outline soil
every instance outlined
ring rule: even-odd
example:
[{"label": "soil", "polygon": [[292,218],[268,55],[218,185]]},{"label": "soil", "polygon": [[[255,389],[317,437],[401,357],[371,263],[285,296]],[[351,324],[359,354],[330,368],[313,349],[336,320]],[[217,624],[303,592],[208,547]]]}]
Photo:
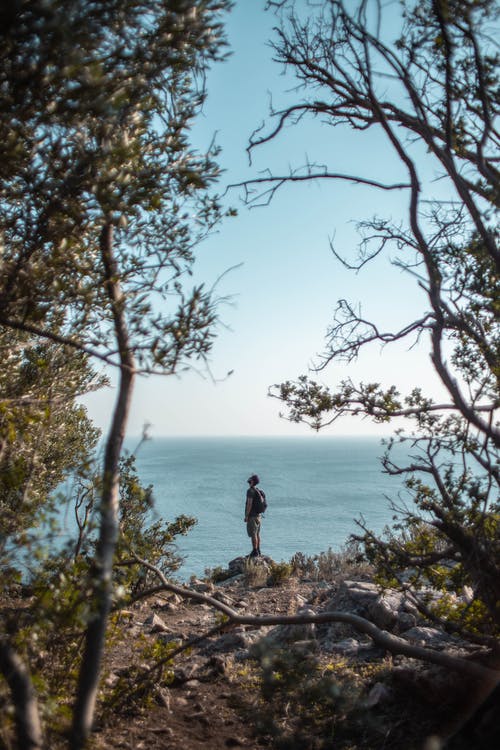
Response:
[{"label": "soil", "polygon": [[[154,705],[135,715],[128,716],[123,724],[100,727],[95,735],[95,748],[126,748],[132,750],[199,750],[208,748],[215,750],[244,747],[253,748],[257,746],[253,727],[243,719],[239,706],[248,696],[248,688],[240,678],[245,669],[233,656],[240,645],[239,637],[245,628],[233,627],[202,641],[190,651],[175,658],[173,683],[159,691]],[[165,625],[167,637],[179,637],[184,642],[192,640],[213,628],[221,617],[209,606],[166,596],[145,604],[137,605],[129,611],[128,631],[131,636],[127,643],[114,650],[108,667],[112,672],[126,667],[133,657],[134,644],[145,636],[150,642],[162,637],[160,626],[150,622],[154,615]],[[303,599],[312,600],[317,594],[315,583],[292,580],[278,587],[248,587],[240,582],[216,589],[243,611],[276,614],[290,614],[296,611]]]},{"label": "soil", "polygon": [[[191,649],[175,657],[170,676],[163,672],[163,680],[157,683],[153,705],[123,715],[117,724],[114,714],[109,724],[98,728],[94,738],[96,748],[126,748],[132,750],[189,750],[239,748],[256,748],[272,744],[271,737],[256,733],[254,720],[256,711],[248,713],[248,704],[257,706],[259,699],[258,681],[255,662],[240,655],[247,653],[248,639],[260,639],[264,633],[251,627],[233,626],[201,640]],[[136,659],[138,646],[171,638],[177,643],[187,643],[207,633],[220,622],[220,615],[210,606],[174,596],[163,596],[146,604],[137,605],[125,614],[128,637],[111,655],[108,680],[112,681]],[[436,695],[430,704],[415,674],[425,669],[414,662],[406,672],[408,660],[375,651],[375,662],[367,668],[375,671],[385,664],[390,670],[396,667],[400,677],[398,693],[382,711],[386,739],[373,745],[356,739],[335,746],[357,750],[371,750],[376,747],[411,750],[423,748],[425,740],[446,717],[447,701]],[[249,585],[242,580],[209,588],[210,596],[220,597],[240,612],[280,614],[293,614],[306,603],[314,607],[331,593],[335,585],[291,578],[277,586]],[[354,659],[340,658],[338,664],[361,674],[366,666]],[[321,643],[314,657],[325,665],[332,662],[332,653],[321,653]],[[339,638],[357,635],[345,625],[345,632],[339,633]]]}]

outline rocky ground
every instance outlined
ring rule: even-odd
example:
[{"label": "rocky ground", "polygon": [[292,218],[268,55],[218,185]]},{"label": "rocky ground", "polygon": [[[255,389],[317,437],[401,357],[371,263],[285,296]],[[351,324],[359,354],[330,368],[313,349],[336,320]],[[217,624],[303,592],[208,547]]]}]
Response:
[{"label": "rocky ground", "polygon": [[[257,727],[258,711],[262,710],[261,675],[254,657],[257,643],[313,654],[315,668],[327,674],[349,674],[360,688],[365,716],[377,726],[373,740],[338,742],[330,745],[284,744],[288,748],[324,747],[357,749],[374,747],[436,750],[443,745],[427,738],[435,734],[449,734],[459,722],[471,686],[437,668],[428,668],[405,657],[394,657],[374,645],[368,637],[358,635],[350,626],[338,623],[308,626],[277,626],[258,629],[247,625],[233,626],[214,632],[221,623],[221,614],[208,604],[195,602],[168,592],[147,603],[138,604],[122,615],[120,627],[126,627],[126,643],[111,651],[107,677],[109,687],[117,683],[128,671],[145,645],[154,650],[156,644],[178,648],[212,631],[211,635],[179,654],[166,666],[161,679],[151,676],[155,681],[154,699],[147,707],[122,712],[123,720],[103,724],[95,734],[96,747],[159,750],[189,750],[273,746],[271,736]],[[230,577],[217,583],[192,580],[191,590],[205,593],[245,614],[281,614],[338,609],[368,616],[380,627],[400,635],[410,642],[472,658],[478,658],[477,649],[462,641],[446,637],[420,621],[411,604],[395,592],[382,595],[364,575],[350,580],[341,575],[335,582],[292,577],[269,587],[262,575],[249,578],[242,561],[231,562]],[[490,750],[491,735],[483,742],[476,728],[467,740],[456,739],[450,747],[459,749]],[[299,717],[282,715],[282,725],[289,738]]]}]

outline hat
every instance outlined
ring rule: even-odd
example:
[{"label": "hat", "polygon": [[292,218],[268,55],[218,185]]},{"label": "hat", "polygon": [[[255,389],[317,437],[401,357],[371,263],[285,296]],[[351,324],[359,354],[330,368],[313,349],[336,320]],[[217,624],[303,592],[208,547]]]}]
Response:
[{"label": "hat", "polygon": [[247,481],[248,483],[253,482],[254,484],[258,484],[260,480],[258,475],[254,474],[252,475],[251,475]]}]

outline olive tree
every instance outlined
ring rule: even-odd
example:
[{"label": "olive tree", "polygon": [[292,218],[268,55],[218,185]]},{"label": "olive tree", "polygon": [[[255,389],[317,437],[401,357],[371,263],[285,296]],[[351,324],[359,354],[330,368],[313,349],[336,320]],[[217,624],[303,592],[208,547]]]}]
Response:
[{"label": "olive tree", "polygon": [[[204,74],[211,63],[222,58],[224,45],[221,18],[229,3],[225,0],[113,0],[109,2],[21,0],[2,9],[0,84],[1,113],[0,120],[0,236],[1,246],[0,325],[3,331],[14,331],[65,347],[119,369],[116,402],[105,445],[99,506],[100,531],[89,584],[92,605],[87,622],[85,648],[81,659],[70,746],[83,747],[91,729],[111,597],[113,560],[118,531],[118,487],[119,461],[136,374],[171,374],[194,359],[205,359],[212,346],[218,312],[213,293],[200,286],[190,289],[183,282],[194,261],[194,247],[221,217],[221,205],[210,189],[219,174],[213,143],[205,154],[196,152],[189,143],[189,128],[204,101]],[[10,667],[22,682],[28,674],[26,665],[16,670],[19,656],[11,651]],[[39,732],[34,733],[25,748],[40,745]]]},{"label": "olive tree", "polygon": [[[361,415],[382,423],[402,416],[408,427],[397,431],[382,462],[385,472],[406,478],[407,496],[394,503],[401,523],[384,537],[377,536],[361,523],[367,550],[385,582],[397,582],[411,592],[422,613],[449,630],[457,631],[497,652],[500,621],[499,466],[500,295],[498,233],[499,173],[497,5],[492,1],[432,0],[385,5],[374,0],[351,3],[334,0],[319,2],[268,2],[278,15],[278,26],[272,46],[276,60],[296,82],[285,107],[271,110],[270,121],[251,136],[249,151],[286,136],[286,129],[310,117],[332,127],[332,137],[344,128],[361,141],[373,131],[385,139],[388,165],[396,165],[404,179],[390,183],[367,160],[364,172],[343,172],[333,164],[295,166],[286,174],[266,174],[244,183],[246,201],[256,204],[267,203],[282,185],[306,181],[345,181],[377,190],[406,193],[407,211],[398,221],[368,216],[359,226],[359,244],[352,256],[332,250],[346,267],[367,272],[371,261],[385,257],[409,275],[424,294],[424,303],[418,316],[403,322],[395,316],[392,331],[363,316],[358,305],[340,299],[317,370],[325,371],[331,363],[353,363],[362,349],[403,341],[427,347],[436,379],[446,396],[440,401],[418,386],[402,395],[397,384],[357,383],[351,377],[330,388],[309,375],[271,387],[271,395],[283,401],[289,419],[320,429],[347,415]],[[430,588],[441,592],[436,601],[429,597]],[[404,452],[393,448],[403,441]]]}]

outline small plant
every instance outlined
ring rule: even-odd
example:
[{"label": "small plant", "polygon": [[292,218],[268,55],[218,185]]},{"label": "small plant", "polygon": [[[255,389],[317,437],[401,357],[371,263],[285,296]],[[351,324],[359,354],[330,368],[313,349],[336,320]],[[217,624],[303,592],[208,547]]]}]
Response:
[{"label": "small plant", "polygon": [[281,584],[290,579],[294,571],[293,564],[281,561],[280,563],[273,563],[271,564],[267,581],[269,586],[276,586]]},{"label": "small plant", "polygon": [[325,552],[312,556],[308,556],[301,552],[297,552],[292,558],[290,562],[295,573],[302,578],[308,578],[315,581],[322,580],[331,582],[354,573],[358,576],[369,572],[369,564],[363,555],[357,542],[352,539],[336,553],[330,548]]},{"label": "small plant", "polygon": [[352,669],[338,665],[323,666],[314,654],[293,648],[281,649],[262,642],[253,647],[252,656],[256,659],[262,678],[256,683],[260,694],[254,703],[243,708],[254,723],[255,731],[259,739],[277,750],[329,750],[334,747],[343,750],[350,748],[382,747],[383,734],[377,735],[377,721],[366,709],[363,700],[367,686]]},{"label": "small plant", "polygon": [[217,566],[212,569],[209,568],[205,569],[205,578],[214,583],[218,583],[227,580],[231,575],[228,569],[221,566]]}]

